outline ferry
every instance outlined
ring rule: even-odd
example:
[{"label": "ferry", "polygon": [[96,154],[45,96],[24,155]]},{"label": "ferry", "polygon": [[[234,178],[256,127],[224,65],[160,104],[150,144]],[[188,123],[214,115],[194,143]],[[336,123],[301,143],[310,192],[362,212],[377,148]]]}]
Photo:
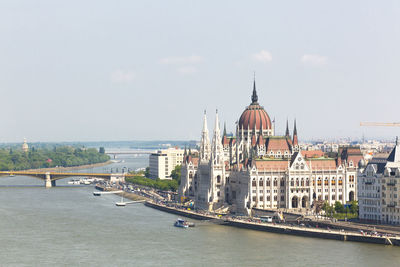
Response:
[{"label": "ferry", "polygon": [[174,224],[175,227],[188,228],[189,226],[185,220],[178,218],[176,222]]}]

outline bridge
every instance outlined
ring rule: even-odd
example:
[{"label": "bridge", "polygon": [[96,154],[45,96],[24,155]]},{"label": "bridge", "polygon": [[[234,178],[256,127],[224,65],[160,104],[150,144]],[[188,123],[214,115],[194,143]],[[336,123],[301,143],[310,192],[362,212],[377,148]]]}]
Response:
[{"label": "bridge", "polygon": [[124,173],[91,173],[75,172],[77,173],[71,172],[54,172],[46,171],[48,172],[32,171],[0,171],[0,176],[16,176],[14,175],[22,176],[28,176],[33,177],[44,180],[45,186],[47,188],[51,188],[52,186],[56,186],[56,180],[63,179],[69,177],[87,177],[100,178],[110,180],[110,182],[125,182],[125,177],[134,177],[134,174]]},{"label": "bridge", "polygon": [[120,150],[107,150],[106,149],[105,154],[110,155],[112,155],[114,159],[118,156],[116,155],[142,155],[156,153],[156,150],[151,151],[149,150],[124,150],[126,151]]}]

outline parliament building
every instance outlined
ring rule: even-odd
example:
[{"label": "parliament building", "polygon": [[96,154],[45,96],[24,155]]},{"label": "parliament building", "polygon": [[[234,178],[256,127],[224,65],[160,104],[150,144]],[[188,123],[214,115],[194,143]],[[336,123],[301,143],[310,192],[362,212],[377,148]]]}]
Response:
[{"label": "parliament building", "polygon": [[236,125],[236,136],[227,135],[226,130],[221,134],[219,119],[216,113],[214,130],[210,141],[206,112],[204,113],[203,126],[198,156],[185,153],[182,166],[181,181],[179,189],[180,199],[193,201],[196,208],[210,211],[223,210],[241,214],[249,214],[252,208],[272,210],[277,209],[282,209],[308,211],[316,200],[323,200],[333,205],[337,200],[344,204],[357,198],[357,177],[358,165],[362,157],[359,147],[341,147],[336,157],[329,157],[319,150],[309,151],[302,151],[299,146],[298,135],[295,120],[292,136],[289,130],[288,121],[286,125],[286,132],[284,136],[275,135],[274,125],[265,109],[259,103],[254,80],[251,102],[242,113]]}]

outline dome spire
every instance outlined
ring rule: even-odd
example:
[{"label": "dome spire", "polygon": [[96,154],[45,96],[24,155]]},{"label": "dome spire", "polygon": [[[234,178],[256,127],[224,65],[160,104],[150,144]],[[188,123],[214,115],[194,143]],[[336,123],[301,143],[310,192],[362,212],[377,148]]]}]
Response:
[{"label": "dome spire", "polygon": [[252,105],[253,104],[257,103],[258,99],[257,93],[256,90],[255,74],[255,73],[254,71],[254,75],[253,88],[252,99],[251,97],[252,101]]}]

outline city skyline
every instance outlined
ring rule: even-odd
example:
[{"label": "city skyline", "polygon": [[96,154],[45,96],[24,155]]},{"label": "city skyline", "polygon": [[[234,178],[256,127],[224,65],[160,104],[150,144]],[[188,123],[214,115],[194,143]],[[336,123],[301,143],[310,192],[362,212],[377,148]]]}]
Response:
[{"label": "city skyline", "polygon": [[399,47],[400,5],[395,1],[377,3],[372,1],[338,2],[330,4],[311,1],[287,4],[271,2],[256,2],[251,5],[237,2],[221,2],[183,3],[179,1],[123,2],[113,5],[106,1],[55,3],[51,1],[33,2],[23,1],[5,1],[0,4],[0,18],[3,41],[0,45],[0,89],[4,96],[1,107],[3,131],[0,142],[21,142],[25,136],[29,142],[48,141],[153,140],[196,140],[200,138],[203,109],[207,110],[210,127],[214,124],[214,109],[218,108],[221,125],[226,122],[228,132],[235,132],[235,124],[244,108],[250,104],[254,70],[256,75],[259,102],[276,122],[276,134],[284,134],[287,118],[292,131],[295,118],[300,140],[320,139],[340,137],[361,138],[381,137],[394,140],[399,131],[394,127],[359,127],[360,121],[399,122],[397,103],[400,80],[396,72],[400,61]]}]

